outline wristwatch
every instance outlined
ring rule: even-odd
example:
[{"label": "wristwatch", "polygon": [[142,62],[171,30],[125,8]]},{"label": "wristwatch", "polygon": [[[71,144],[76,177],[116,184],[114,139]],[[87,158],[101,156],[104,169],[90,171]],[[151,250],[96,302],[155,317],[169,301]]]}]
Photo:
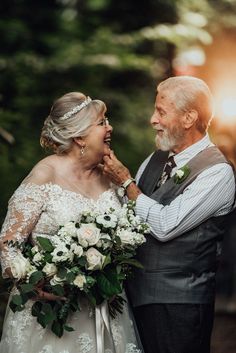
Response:
[{"label": "wristwatch", "polygon": [[118,196],[123,197],[126,195],[126,191],[129,185],[133,182],[135,182],[135,179],[134,178],[130,178],[128,179],[122,184],[121,185],[117,190],[117,192]]}]

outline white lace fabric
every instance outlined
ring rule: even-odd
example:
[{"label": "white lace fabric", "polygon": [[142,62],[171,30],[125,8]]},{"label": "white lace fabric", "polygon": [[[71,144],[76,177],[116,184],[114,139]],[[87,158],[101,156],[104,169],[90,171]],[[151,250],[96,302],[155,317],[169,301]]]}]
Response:
[{"label": "white lace fabric", "polygon": [[[97,200],[90,199],[72,191],[67,190],[56,184],[50,183],[39,185],[32,183],[24,183],[16,190],[9,202],[8,212],[1,231],[1,263],[4,276],[8,276],[4,272],[6,268],[10,268],[15,256],[16,250],[6,245],[3,241],[10,240],[21,242],[26,241],[30,235],[33,244],[40,233],[50,238],[57,232],[59,226],[69,221],[78,221],[82,211],[94,210],[104,212],[112,207],[116,209],[121,206],[114,190],[110,189],[102,193]],[[62,338],[57,338],[50,330],[42,328],[31,314],[32,302],[28,302],[25,309],[21,312],[14,313],[7,307],[3,330],[2,339],[0,343],[0,352],[9,353],[96,353],[96,334],[95,317],[91,314],[91,310],[86,299],[82,304],[82,310],[72,315],[68,323],[76,330],[72,332],[65,332]],[[134,329],[126,305],[123,313],[114,320],[110,319],[110,325],[112,337],[105,337],[105,353],[142,353],[138,347]]]}]

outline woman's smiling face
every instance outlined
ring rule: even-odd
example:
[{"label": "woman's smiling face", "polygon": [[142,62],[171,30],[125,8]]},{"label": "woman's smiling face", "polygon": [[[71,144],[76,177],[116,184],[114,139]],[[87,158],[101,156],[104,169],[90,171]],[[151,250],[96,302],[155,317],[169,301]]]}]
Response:
[{"label": "woman's smiling face", "polygon": [[112,132],[113,129],[105,115],[105,112],[102,113],[98,115],[98,116],[88,129],[88,133],[83,139],[85,143],[86,153],[89,152],[92,158],[92,153],[100,163],[105,155],[108,155],[110,151],[111,136]]}]

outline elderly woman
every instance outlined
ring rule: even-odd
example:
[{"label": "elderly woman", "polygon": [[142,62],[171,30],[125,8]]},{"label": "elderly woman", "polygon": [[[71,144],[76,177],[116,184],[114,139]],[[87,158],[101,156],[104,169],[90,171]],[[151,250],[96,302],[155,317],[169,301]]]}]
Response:
[{"label": "elderly woman", "polygon": [[[81,93],[71,92],[58,99],[53,105],[49,115],[45,120],[41,136],[41,146],[53,148],[54,153],[40,161],[32,170],[15,192],[10,200],[8,212],[1,233],[1,262],[4,277],[13,277],[12,265],[14,262],[15,250],[6,245],[9,240],[22,242],[28,239],[34,244],[38,235],[43,234],[50,238],[57,232],[61,224],[71,221],[76,221],[84,210],[104,212],[111,208],[119,208],[120,204],[115,191],[107,178],[103,175],[99,166],[104,156],[110,153],[109,145],[111,140],[112,127],[105,116],[106,108],[105,104],[99,100],[92,100]],[[73,314],[67,324],[74,328],[74,332],[65,332],[62,338],[58,338],[48,329],[43,329],[31,314],[31,309],[33,301],[27,302],[26,307],[23,311],[14,313],[7,306],[0,351],[6,353],[98,353],[97,340],[101,339],[104,343],[103,351],[109,353],[137,353],[142,351],[137,347],[136,338],[127,308],[113,320],[109,320],[109,328],[105,328],[103,337],[97,337],[96,324],[96,317],[86,298],[81,300],[81,311]],[[50,300],[57,299],[52,295],[38,288],[39,297]]]}]

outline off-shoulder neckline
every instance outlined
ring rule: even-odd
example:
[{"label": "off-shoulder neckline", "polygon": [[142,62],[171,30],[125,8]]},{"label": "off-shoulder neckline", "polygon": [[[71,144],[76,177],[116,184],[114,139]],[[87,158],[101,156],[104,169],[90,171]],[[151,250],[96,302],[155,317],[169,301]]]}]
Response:
[{"label": "off-shoulder neckline", "polygon": [[87,196],[77,192],[64,188],[60,185],[56,183],[50,182],[44,183],[40,185],[32,182],[21,183],[20,187],[23,186],[31,186],[35,187],[44,188],[48,186],[51,187],[55,187],[61,190],[62,192],[71,194],[80,198],[83,199],[96,203],[101,200],[104,196],[105,195],[110,193],[114,195],[115,193],[115,191],[113,187],[111,187],[99,194],[98,198],[96,199],[88,197]]}]

